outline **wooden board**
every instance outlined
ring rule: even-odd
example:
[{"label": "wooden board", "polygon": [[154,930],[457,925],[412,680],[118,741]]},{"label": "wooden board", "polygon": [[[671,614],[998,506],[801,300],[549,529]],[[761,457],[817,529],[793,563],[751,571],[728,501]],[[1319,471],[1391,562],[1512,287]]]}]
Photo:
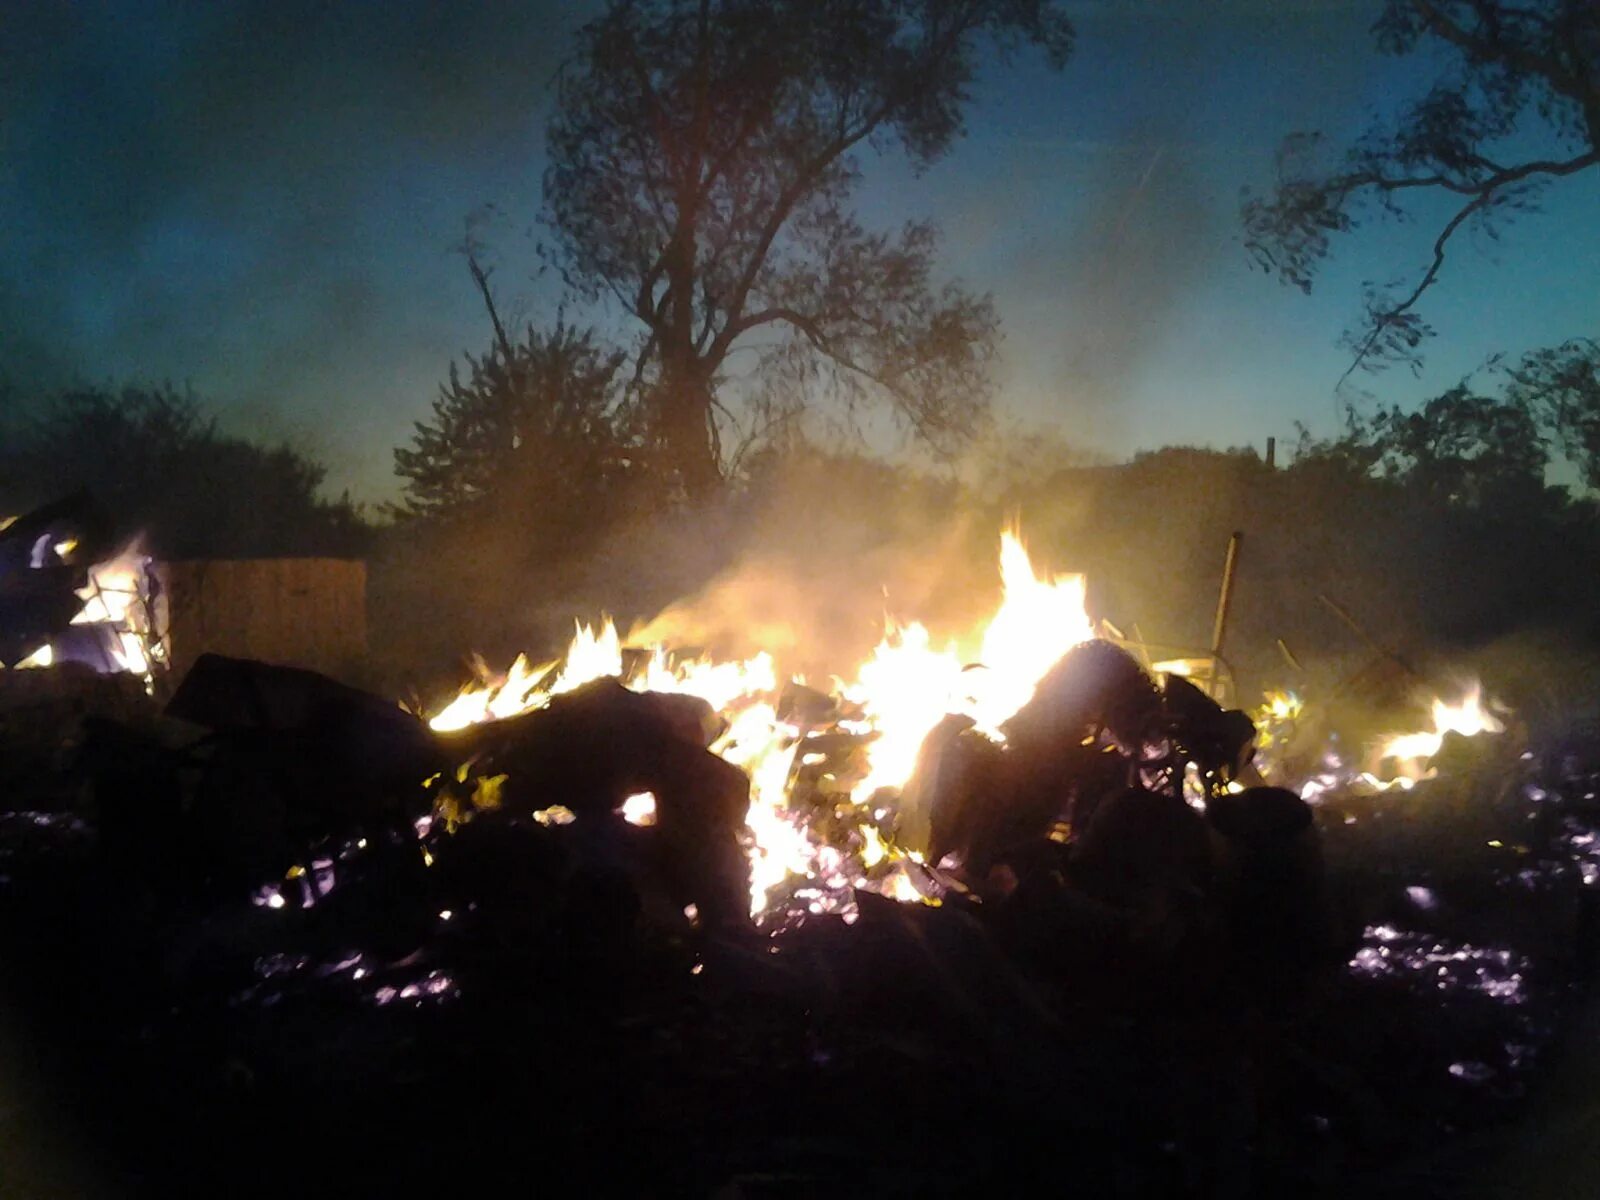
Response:
[{"label": "wooden board", "polygon": [[349,674],[366,654],[366,563],[356,559],[262,559],[258,560],[198,560],[158,563],[155,570],[160,592],[156,600],[157,628],[167,635],[173,679],[181,679],[198,655],[210,652],[317,670],[337,677]]}]

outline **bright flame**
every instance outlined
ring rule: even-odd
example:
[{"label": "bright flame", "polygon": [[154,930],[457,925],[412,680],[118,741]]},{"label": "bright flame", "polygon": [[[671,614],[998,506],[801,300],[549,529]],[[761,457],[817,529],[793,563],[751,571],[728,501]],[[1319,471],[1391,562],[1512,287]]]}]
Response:
[{"label": "bright flame", "polygon": [[[164,649],[152,629],[146,602],[146,575],[149,561],[135,542],[112,559],[88,568],[86,585],[74,593],[83,604],[69,624],[102,626],[111,643],[103,646],[115,670],[142,676],[149,689],[154,665],[163,659]],[[54,646],[46,644],[17,664],[17,668],[40,668],[53,666],[56,659]],[[63,558],[78,547],[75,538],[53,544],[55,553]]]},{"label": "bright flame", "polygon": [[1001,607],[984,632],[979,660],[986,668],[973,713],[981,727],[993,730],[1028,702],[1039,680],[1070,648],[1095,637],[1094,626],[1086,611],[1086,580],[1082,575],[1036,576],[1026,550],[1015,531],[1003,533],[1000,560],[1004,597]]},{"label": "bright flame", "polygon": [[628,796],[622,805],[621,813],[626,821],[637,826],[653,826],[656,822],[656,799],[653,793],[642,792]]},{"label": "bright flame", "polygon": [[912,773],[918,752],[927,733],[945,715],[971,706],[961,701],[962,661],[953,644],[941,650],[931,649],[929,632],[918,622],[899,629],[891,623],[885,637],[859,671],[858,682],[845,688],[845,696],[861,705],[878,739],[868,747],[870,771],[852,793],[857,802],[863,802],[881,787],[902,785]]},{"label": "bright flame", "polygon": [[16,664],[16,669],[37,668],[45,668],[51,666],[54,660],[53,646],[47,643]]},{"label": "bright flame", "polygon": [[1453,705],[1436,696],[1432,703],[1433,730],[1391,735],[1382,742],[1378,752],[1379,759],[1397,759],[1403,777],[1413,780],[1426,777],[1423,764],[1439,752],[1446,734],[1451,733],[1472,737],[1485,733],[1503,733],[1504,725],[1484,706],[1481,685],[1475,681],[1459,704]]},{"label": "bright flame", "polygon": [[432,718],[429,723],[434,730],[441,732],[456,731],[478,723],[506,718],[539,706],[547,700],[547,694],[538,692],[538,684],[555,664],[549,663],[537,667],[531,666],[525,655],[518,655],[505,676],[498,680],[464,688],[458,697]]},{"label": "bright flame", "polygon": [[550,688],[549,695],[563,694],[595,679],[621,675],[623,667],[620,639],[614,624],[610,618],[606,618],[598,631],[586,624],[575,622],[575,635],[566,653],[565,664]]},{"label": "bright flame", "polygon": [[[760,916],[771,904],[770,892],[794,877],[806,882],[810,911],[852,913],[854,908],[827,897],[860,885],[909,901],[925,900],[901,867],[870,883],[863,872],[905,856],[874,828],[864,804],[881,788],[898,788],[908,780],[925,736],[947,713],[965,714],[995,737],[1001,724],[1030,699],[1040,678],[1068,649],[1095,636],[1085,608],[1085,581],[1081,575],[1039,576],[1016,532],[1006,531],[999,547],[1003,598],[994,616],[963,637],[937,646],[925,625],[886,619],[885,636],[851,681],[838,681],[838,694],[861,709],[862,723],[842,722],[840,729],[863,736],[864,773],[840,783],[834,817],[855,821],[860,849],[847,853],[827,844],[810,828],[814,814],[792,809],[790,791],[807,731],[777,718],[781,676],[767,652],[744,661],[677,660],[662,646],[650,646],[643,666],[623,682],[632,689],[699,696],[722,716],[727,727],[710,749],[749,774],[752,794],[745,820],[752,880],[751,915]],[[503,677],[490,679],[485,672],[431,718],[430,727],[445,732],[530,711],[591,680],[625,673],[622,645],[613,621],[607,619],[597,628],[580,623],[556,673],[554,663],[535,667],[520,656]],[[625,818],[641,825],[654,819],[655,798],[647,793],[630,797],[622,809]],[[562,823],[572,818],[563,808],[535,814],[543,823]],[[981,669],[969,669],[960,647],[975,648]]]}]

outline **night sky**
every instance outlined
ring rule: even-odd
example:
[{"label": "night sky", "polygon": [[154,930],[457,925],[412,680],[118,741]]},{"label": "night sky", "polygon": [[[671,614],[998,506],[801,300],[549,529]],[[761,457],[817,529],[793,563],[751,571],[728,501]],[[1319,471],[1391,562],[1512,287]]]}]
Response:
[{"label": "night sky", "polygon": [[[469,214],[496,206],[483,226],[505,302],[528,318],[554,317],[559,289],[534,275],[544,127],[555,68],[594,3],[313,3],[297,0],[107,3],[8,0],[0,9],[0,374],[25,389],[74,381],[173,380],[215,401],[231,429],[293,439],[329,463],[331,487],[378,499],[393,493],[392,449],[426,411],[452,357],[487,347],[490,329],[456,246]],[[1359,310],[1362,279],[1414,279],[1433,241],[1429,224],[1374,228],[1343,242],[1310,298],[1251,270],[1239,238],[1239,188],[1270,183],[1273,152],[1285,131],[1319,127],[1343,142],[1422,83],[1420,63],[1378,56],[1367,34],[1377,3],[1318,0],[1109,0],[1068,5],[1080,30],[1078,52],[1059,76],[1031,59],[981,78],[966,141],[924,177],[870,158],[861,208],[876,223],[929,214],[945,229],[944,269],[996,297],[1005,323],[1002,408],[1109,455],[1176,442],[1224,445],[1292,437],[1295,421],[1333,429],[1337,380],[1349,361],[1337,337]],[[1567,180],[1499,242],[1463,237],[1424,313],[1441,331],[1421,380],[1394,371],[1366,384],[1380,399],[1411,402],[1447,387],[1489,355],[1600,331],[1600,176]]]}]

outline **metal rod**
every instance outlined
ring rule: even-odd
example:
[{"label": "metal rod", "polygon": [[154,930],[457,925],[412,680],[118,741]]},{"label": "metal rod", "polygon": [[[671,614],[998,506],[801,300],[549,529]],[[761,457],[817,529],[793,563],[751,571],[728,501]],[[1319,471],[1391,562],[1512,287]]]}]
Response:
[{"label": "metal rod", "polygon": [[1276,644],[1287,664],[1295,671],[1302,672],[1304,668],[1283,638],[1277,638]]},{"label": "metal rod", "polygon": [[1414,666],[1393,649],[1381,643],[1359,624],[1347,610],[1325,593],[1319,593],[1318,598],[1332,613],[1365,643],[1376,654],[1393,662],[1414,678],[1422,681],[1423,675]]},{"label": "metal rod", "polygon": [[1208,692],[1214,700],[1222,699],[1221,676],[1222,656],[1240,548],[1242,541],[1242,532],[1236,531],[1230,536],[1224,567],[1215,618],[1211,651],[1212,664]]},{"label": "metal rod", "polygon": [[1242,541],[1242,532],[1236,531],[1231,535],[1228,545],[1216,611],[1211,651],[1213,657],[1221,656],[1223,650],[1240,548]]}]

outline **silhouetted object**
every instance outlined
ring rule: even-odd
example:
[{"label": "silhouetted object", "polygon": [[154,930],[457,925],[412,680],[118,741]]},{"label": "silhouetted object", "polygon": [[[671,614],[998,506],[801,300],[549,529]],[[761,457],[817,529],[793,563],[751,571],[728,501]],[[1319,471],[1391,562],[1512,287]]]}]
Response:
[{"label": "silhouetted object", "polygon": [[1004,723],[1007,741],[1024,751],[1053,750],[1106,732],[1126,754],[1137,750],[1151,732],[1161,707],[1155,684],[1134,657],[1112,643],[1096,639],[1072,647],[1039,681],[1030,700]]},{"label": "silhouetted object", "polygon": [[559,79],[556,109],[549,126],[545,197],[563,276],[590,295],[616,295],[645,331],[635,361],[633,398],[647,431],[690,495],[703,495],[719,482],[722,470],[715,390],[734,347],[763,344],[755,396],[758,424],[775,429],[799,414],[822,373],[850,400],[881,399],[908,430],[938,450],[951,450],[972,433],[987,401],[997,314],[988,299],[931,280],[936,234],[931,224],[913,223],[891,236],[868,232],[850,212],[857,146],[902,146],[917,166],[939,160],[964,130],[966,82],[986,44],[1039,46],[1053,66],[1062,65],[1073,41],[1067,17],[1051,3],[936,0],[913,6],[877,2],[820,8],[806,0],[742,0],[703,8],[697,20],[676,4],[614,3],[579,31],[575,56]]},{"label": "silhouetted object", "polygon": [[748,911],[749,868],[736,839],[749,804],[749,781],[743,772],[706,749],[707,706],[690,698],[631,692],[614,679],[601,678],[552,699],[546,707],[512,718],[473,727],[443,739],[459,762],[471,761],[475,774],[508,776],[499,803],[525,813],[560,805],[582,820],[622,821],[618,813],[629,796],[650,791],[656,798],[656,832],[668,849],[665,858],[674,866],[678,885],[710,921],[740,923]]},{"label": "silhouetted object", "polygon": [[955,854],[970,879],[984,881],[994,867],[1053,832],[1080,836],[1093,826],[1100,803],[1142,783],[1178,798],[1185,784],[1185,767],[1196,767],[1207,790],[1214,792],[1233,779],[1253,755],[1255,727],[1242,711],[1226,710],[1181,676],[1170,676],[1161,690],[1130,654],[1108,642],[1092,640],[1071,648],[1041,679],[1031,699],[1004,725],[1005,743],[995,743],[975,730],[970,718],[947,716],[924,740],[913,775],[906,786],[902,835],[915,844],[925,825],[930,861]]},{"label": "silhouetted object", "polygon": [[116,389],[89,387],[62,392],[33,407],[35,415],[18,423],[0,449],[0,506],[31,504],[73,486],[89,488],[114,523],[119,540],[143,534],[143,546],[154,558],[259,557],[291,554],[349,556],[364,552],[369,531],[358,508],[347,499],[326,502],[319,494],[327,473],[321,465],[286,445],[264,445],[224,433],[195,396],[169,388],[131,387]]},{"label": "silhouetted object", "polygon": [[[522,342],[511,342],[502,331],[486,355],[466,358],[466,376],[452,363],[428,421],[417,422],[411,445],[395,449],[396,472],[404,481],[403,514],[460,519],[482,509],[524,525],[535,518],[546,524],[582,526],[596,506],[613,500],[617,484],[637,470],[617,407],[615,378],[624,356],[604,348],[593,331],[580,331],[559,322],[548,332],[530,326]],[[495,327],[500,330],[499,318],[491,305]]]},{"label": "silhouetted object", "polygon": [[1226,710],[1182,676],[1170,676],[1163,688],[1163,708],[1168,732],[1179,749],[1179,757],[1198,767],[1202,774],[1225,783],[1233,780],[1254,755],[1255,725],[1241,710]]},{"label": "silhouetted object", "polygon": [[[1392,214],[1414,199],[1439,198],[1448,203],[1437,211],[1432,258],[1415,282],[1395,288],[1368,288],[1365,319],[1345,335],[1354,358],[1350,370],[1419,361],[1421,344],[1434,333],[1416,307],[1441,274],[1450,243],[1465,228],[1497,233],[1515,215],[1529,210],[1528,191],[1600,166],[1600,76],[1593,67],[1600,38],[1600,8],[1586,0],[1388,0],[1372,28],[1380,51],[1410,56],[1438,72],[1395,117],[1369,130],[1341,155],[1329,155],[1320,133],[1292,133],[1278,155],[1278,182],[1268,195],[1247,197],[1243,212],[1247,246],[1258,267],[1307,292],[1338,236]],[[1506,154],[1505,131],[1514,127],[1528,133],[1520,153]]]},{"label": "silhouetted object", "polygon": [[[166,714],[213,731],[193,806],[195,820],[210,827],[208,841],[227,848],[218,855],[241,869],[263,869],[261,846],[270,846],[280,858],[286,848],[369,824],[394,824],[419,806],[422,780],[453,765],[424,723],[392,702],[310,671],[204,654],[187,674],[167,705]],[[272,875],[264,870],[255,881]]]},{"label": "silhouetted object", "polygon": [[1304,998],[1317,971],[1331,967],[1332,930],[1320,841],[1309,804],[1287,789],[1264,787],[1213,797],[1207,805],[1206,820],[1221,836],[1217,861],[1217,902],[1229,939],[1233,969],[1258,1003],[1271,1015],[1280,1015]]}]

